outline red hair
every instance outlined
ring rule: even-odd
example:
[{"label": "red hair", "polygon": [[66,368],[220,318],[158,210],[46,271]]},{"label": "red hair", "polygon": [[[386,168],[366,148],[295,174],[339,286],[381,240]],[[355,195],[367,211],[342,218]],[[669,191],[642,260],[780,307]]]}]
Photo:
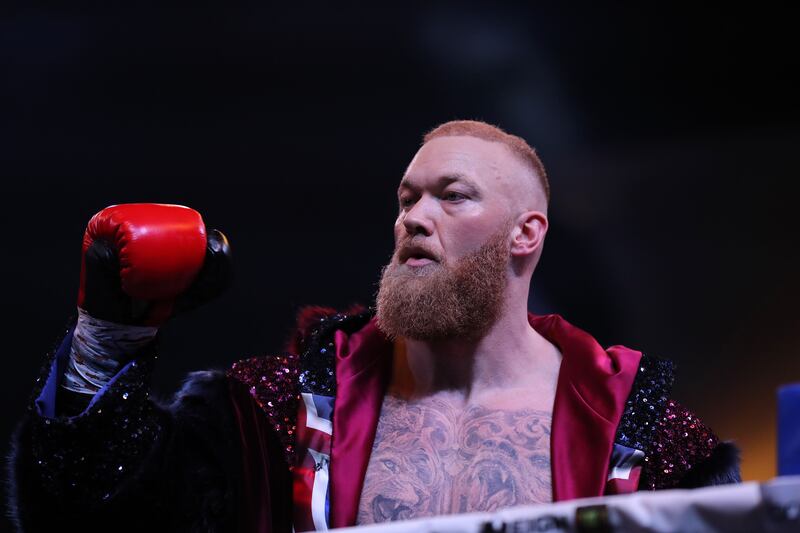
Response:
[{"label": "red hair", "polygon": [[533,171],[545,193],[545,197],[548,203],[550,199],[550,187],[545,169],[535,150],[523,138],[508,133],[496,126],[482,121],[468,120],[455,120],[440,124],[424,135],[423,144],[437,137],[454,136],[469,136],[492,142],[498,142],[503,144],[525,164]]}]

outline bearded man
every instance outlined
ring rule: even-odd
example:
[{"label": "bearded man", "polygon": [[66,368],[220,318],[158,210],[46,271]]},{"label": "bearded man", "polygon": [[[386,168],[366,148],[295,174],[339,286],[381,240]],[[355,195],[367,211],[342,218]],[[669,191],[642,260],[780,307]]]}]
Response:
[{"label": "bearded man", "polygon": [[311,306],[300,313],[297,330],[284,353],[238,361],[226,372],[193,372],[170,405],[153,401],[147,397],[157,331],[171,315],[207,301],[225,287],[230,274],[229,247],[222,233],[206,230],[199,214],[185,207],[159,204],[133,204],[108,207],[90,221],[84,241],[77,321],[43,367],[31,405],[14,436],[10,466],[12,515],[20,529],[40,530],[79,520],[83,530],[195,529],[229,531],[304,531],[452,513],[495,510],[510,506],[662,488],[693,487],[739,481],[738,456],[733,445],[721,441],[690,412],[669,398],[672,364],[619,345],[604,350],[590,335],[555,315],[536,316],[527,311],[528,292],[548,228],[549,187],[545,170],[535,151],[522,139],[483,122],[454,120],[430,131],[399,183],[394,255],[382,273],[375,312],[358,308],[344,313]]}]

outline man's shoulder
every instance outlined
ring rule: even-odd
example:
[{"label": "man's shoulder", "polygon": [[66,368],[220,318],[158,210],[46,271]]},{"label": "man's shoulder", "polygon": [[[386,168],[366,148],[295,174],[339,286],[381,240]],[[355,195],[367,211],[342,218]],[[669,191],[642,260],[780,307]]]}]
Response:
[{"label": "man's shoulder", "polygon": [[693,412],[674,399],[671,392],[675,376],[675,367],[671,360],[643,354],[617,430],[615,445],[631,450],[640,450],[644,453],[640,489],[692,488],[740,481],[739,468],[739,449],[732,443],[723,441]]},{"label": "man's shoulder", "polygon": [[[640,489],[692,488],[740,481],[739,466],[739,450],[733,443],[723,441],[693,412],[674,399],[672,390],[676,375],[676,366],[671,360],[622,345],[616,345],[604,348],[588,333],[574,326],[557,314],[530,317],[531,324],[546,333],[546,337],[559,343],[569,363],[568,368],[570,381],[579,383],[581,393],[587,390],[597,393],[595,397],[602,398],[601,391],[616,390],[617,409],[620,408],[611,461],[612,473],[617,474],[638,463],[641,467]],[[629,377],[623,380],[618,379],[623,373]]]},{"label": "man's shoulder", "polygon": [[334,397],[336,385],[334,336],[338,330],[353,334],[371,320],[372,312],[360,306],[341,311],[321,306],[309,306],[301,309],[284,351],[277,353],[255,356],[236,361],[225,373],[234,403],[244,406],[254,402],[283,442],[289,461],[292,457],[298,404],[305,393]]},{"label": "man's shoulder", "polygon": [[227,377],[254,386],[264,382],[273,381],[275,377],[291,374],[296,375],[299,368],[308,364],[310,359],[331,359],[335,354],[333,347],[333,337],[338,330],[353,333],[364,327],[374,315],[373,310],[357,304],[343,310],[321,306],[305,306],[298,311],[295,326],[291,329],[283,352],[265,354],[241,359],[233,363],[227,373]]},{"label": "man's shoulder", "polygon": [[[326,340],[338,330],[342,330],[348,333],[353,333],[365,325],[374,315],[374,310],[359,304],[354,304],[343,310],[339,310],[329,307],[312,305],[301,308],[297,314],[296,324],[291,333],[287,342],[286,351],[300,355],[304,355],[311,351],[320,340]],[[321,353],[326,354],[327,350]]]},{"label": "man's shoulder", "polygon": [[655,420],[653,433],[643,467],[641,489],[691,488],[737,482],[741,481],[739,469],[739,448],[731,442],[723,441],[692,411],[673,399],[668,399],[661,415]]}]

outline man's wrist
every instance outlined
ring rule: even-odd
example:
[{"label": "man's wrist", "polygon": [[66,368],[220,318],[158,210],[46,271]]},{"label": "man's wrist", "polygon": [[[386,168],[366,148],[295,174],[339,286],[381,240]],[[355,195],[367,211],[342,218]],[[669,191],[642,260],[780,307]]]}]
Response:
[{"label": "man's wrist", "polygon": [[70,391],[81,394],[94,395],[108,383],[127,361],[134,357],[141,349],[151,342],[158,332],[158,327],[126,325],[95,318],[79,307],[78,312],[78,319],[72,341],[69,362],[61,386]]}]

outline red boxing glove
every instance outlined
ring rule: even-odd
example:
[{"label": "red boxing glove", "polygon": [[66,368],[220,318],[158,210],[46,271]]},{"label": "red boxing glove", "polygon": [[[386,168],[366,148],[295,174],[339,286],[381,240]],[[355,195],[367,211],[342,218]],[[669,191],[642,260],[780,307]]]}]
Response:
[{"label": "red boxing glove", "polygon": [[[168,319],[176,306],[176,299],[188,290],[200,273],[210,244],[202,218],[197,211],[183,206],[163,204],[124,204],[107,207],[95,215],[89,222],[84,236],[78,305],[94,317],[118,323],[158,326]],[[227,242],[220,232],[214,232],[222,238],[227,252]]]}]

